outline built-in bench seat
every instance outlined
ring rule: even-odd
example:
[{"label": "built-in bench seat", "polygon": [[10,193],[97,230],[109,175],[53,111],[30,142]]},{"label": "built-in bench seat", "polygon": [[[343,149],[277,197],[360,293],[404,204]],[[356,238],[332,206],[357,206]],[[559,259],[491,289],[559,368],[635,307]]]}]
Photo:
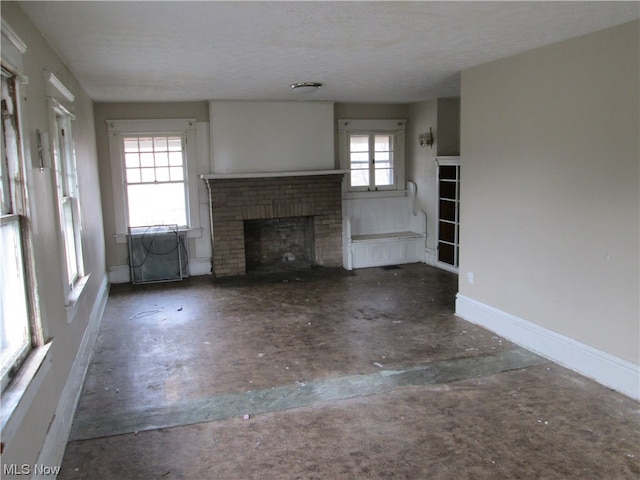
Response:
[{"label": "built-in bench seat", "polygon": [[402,196],[393,196],[345,199],[343,203],[345,211],[344,220],[344,232],[345,268],[350,269],[421,262],[425,262],[426,230],[426,214],[422,211],[414,212],[416,185],[408,181],[406,194]]},{"label": "built-in bench seat", "polygon": [[423,238],[423,235],[415,232],[407,231],[403,232],[395,232],[374,234],[362,235],[352,235],[351,239],[353,243],[354,242],[376,241],[383,240],[398,240],[406,238]]}]

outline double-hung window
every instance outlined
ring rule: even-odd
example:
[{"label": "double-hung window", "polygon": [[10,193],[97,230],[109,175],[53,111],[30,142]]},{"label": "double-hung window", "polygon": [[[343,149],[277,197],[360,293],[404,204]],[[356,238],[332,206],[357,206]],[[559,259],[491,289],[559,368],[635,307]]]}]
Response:
[{"label": "double-hung window", "polygon": [[144,134],[122,136],[128,220],[128,227],[137,227],[174,224],[180,227],[187,227],[187,180],[185,168],[185,134],[169,134],[155,135]]},{"label": "double-hung window", "polygon": [[125,243],[130,229],[163,225],[176,225],[181,231],[199,227],[198,209],[189,207],[198,205],[198,189],[188,187],[197,183],[196,167],[197,161],[196,119],[154,119],[144,120],[122,119],[118,120],[107,120],[112,171],[112,184],[114,200],[115,239],[117,243]]},{"label": "double-hung window", "polygon": [[24,191],[25,186],[16,98],[16,77],[2,68],[2,130],[1,141],[2,157],[0,161],[0,350],[0,362],[1,384],[3,391],[31,349],[32,345],[32,326],[30,320],[27,263],[24,214],[26,210]]},{"label": "double-hung window", "polygon": [[64,113],[56,113],[56,147],[54,151],[56,166],[56,174],[59,192],[59,205],[66,266],[68,287],[72,289],[74,285],[83,274],[82,256],[80,230],[80,216],[78,192],[75,165],[74,150],[72,141],[70,117]]},{"label": "double-hung window", "polygon": [[67,306],[75,305],[88,277],[85,277],[82,246],[82,234],[80,200],[77,173],[77,168],[72,127],[72,121],[75,117],[71,111],[71,105],[74,99],[74,95],[63,86],[54,74],[49,74],[48,81],[51,122],[50,132],[57,191],[58,211],[62,241],[65,270],[65,290]]},{"label": "double-hung window", "polygon": [[339,134],[341,163],[343,168],[348,171],[347,177],[347,191],[366,191],[395,190],[404,188],[404,140],[405,120],[339,120]]}]

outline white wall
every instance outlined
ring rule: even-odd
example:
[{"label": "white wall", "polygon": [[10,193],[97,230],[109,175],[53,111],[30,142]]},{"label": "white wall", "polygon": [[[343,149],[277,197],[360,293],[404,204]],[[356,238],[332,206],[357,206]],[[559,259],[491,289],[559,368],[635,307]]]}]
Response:
[{"label": "white wall", "polygon": [[[434,161],[438,147],[437,122],[437,100],[433,99],[410,105],[409,120],[407,128],[407,137],[406,179],[415,182],[417,187],[416,204],[416,209],[425,211],[427,218],[426,260],[429,265],[435,262],[437,242],[436,234],[437,224],[437,204],[438,198],[437,167]],[[433,147],[421,147],[418,142],[418,135],[428,132],[430,126],[433,130],[435,139]]]},{"label": "white wall", "polygon": [[[26,128],[25,134],[32,147],[27,153],[27,179],[34,236],[34,256],[38,289],[37,293],[46,340],[52,341],[48,357],[37,376],[38,381],[31,384],[10,423],[13,435],[2,432],[3,449],[2,464],[33,464],[39,459],[58,461],[65,444],[77,395],[81,387],[85,354],[89,353],[107,293],[104,241],[93,113],[93,103],[79,83],[23,13],[15,2],[2,2],[2,17],[27,45],[23,72],[28,78],[28,84],[24,86],[20,100]],[[63,283],[65,269],[56,203],[54,171],[49,167],[40,172],[31,156],[36,154],[34,138],[36,129],[49,132],[48,102],[46,95],[45,70],[53,72],[75,96],[73,106],[76,117],[73,126],[78,172],[81,213],[83,225],[82,240],[85,270],[90,276],[86,289],[78,301],[74,315],[66,310]]]},{"label": "white wall", "polygon": [[438,138],[437,148],[438,156],[459,156],[460,152],[460,97],[449,97],[447,98],[439,98],[437,102],[437,131],[433,133]]},{"label": "white wall", "polygon": [[212,165],[212,173],[235,173],[322,170],[335,169],[334,146],[334,127],[333,104],[324,102],[267,102],[211,101],[210,106]]},{"label": "white wall", "polygon": [[[639,107],[639,25],[637,21],[467,70],[462,75],[462,191],[460,295],[532,326],[567,338],[637,367],[640,362],[639,235]],[[473,272],[473,285],[466,277]]]}]

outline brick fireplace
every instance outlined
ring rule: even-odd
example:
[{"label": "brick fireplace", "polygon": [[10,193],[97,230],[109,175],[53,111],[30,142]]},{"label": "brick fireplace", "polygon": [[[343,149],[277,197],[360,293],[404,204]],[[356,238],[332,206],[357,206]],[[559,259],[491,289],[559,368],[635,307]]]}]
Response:
[{"label": "brick fireplace", "polygon": [[213,248],[213,273],[218,278],[243,275],[247,273],[245,246],[245,221],[252,220],[279,219],[294,217],[309,217],[313,232],[312,257],[315,264],[330,267],[342,267],[342,180],[344,171],[333,171],[241,174],[216,174],[202,176],[208,185],[212,224]]}]

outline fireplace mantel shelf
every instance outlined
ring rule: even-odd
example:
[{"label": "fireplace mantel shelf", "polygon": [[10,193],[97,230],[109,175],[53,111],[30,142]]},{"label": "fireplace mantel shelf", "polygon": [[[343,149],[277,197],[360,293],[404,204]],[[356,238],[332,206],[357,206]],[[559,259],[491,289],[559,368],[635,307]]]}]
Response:
[{"label": "fireplace mantel shelf", "polygon": [[208,174],[204,174],[200,175],[201,178],[206,180],[225,179],[257,178],[270,178],[285,177],[306,176],[329,175],[344,174],[348,172],[347,170],[311,170],[307,171],[295,171],[273,172],[263,172],[241,173],[230,173]]}]

